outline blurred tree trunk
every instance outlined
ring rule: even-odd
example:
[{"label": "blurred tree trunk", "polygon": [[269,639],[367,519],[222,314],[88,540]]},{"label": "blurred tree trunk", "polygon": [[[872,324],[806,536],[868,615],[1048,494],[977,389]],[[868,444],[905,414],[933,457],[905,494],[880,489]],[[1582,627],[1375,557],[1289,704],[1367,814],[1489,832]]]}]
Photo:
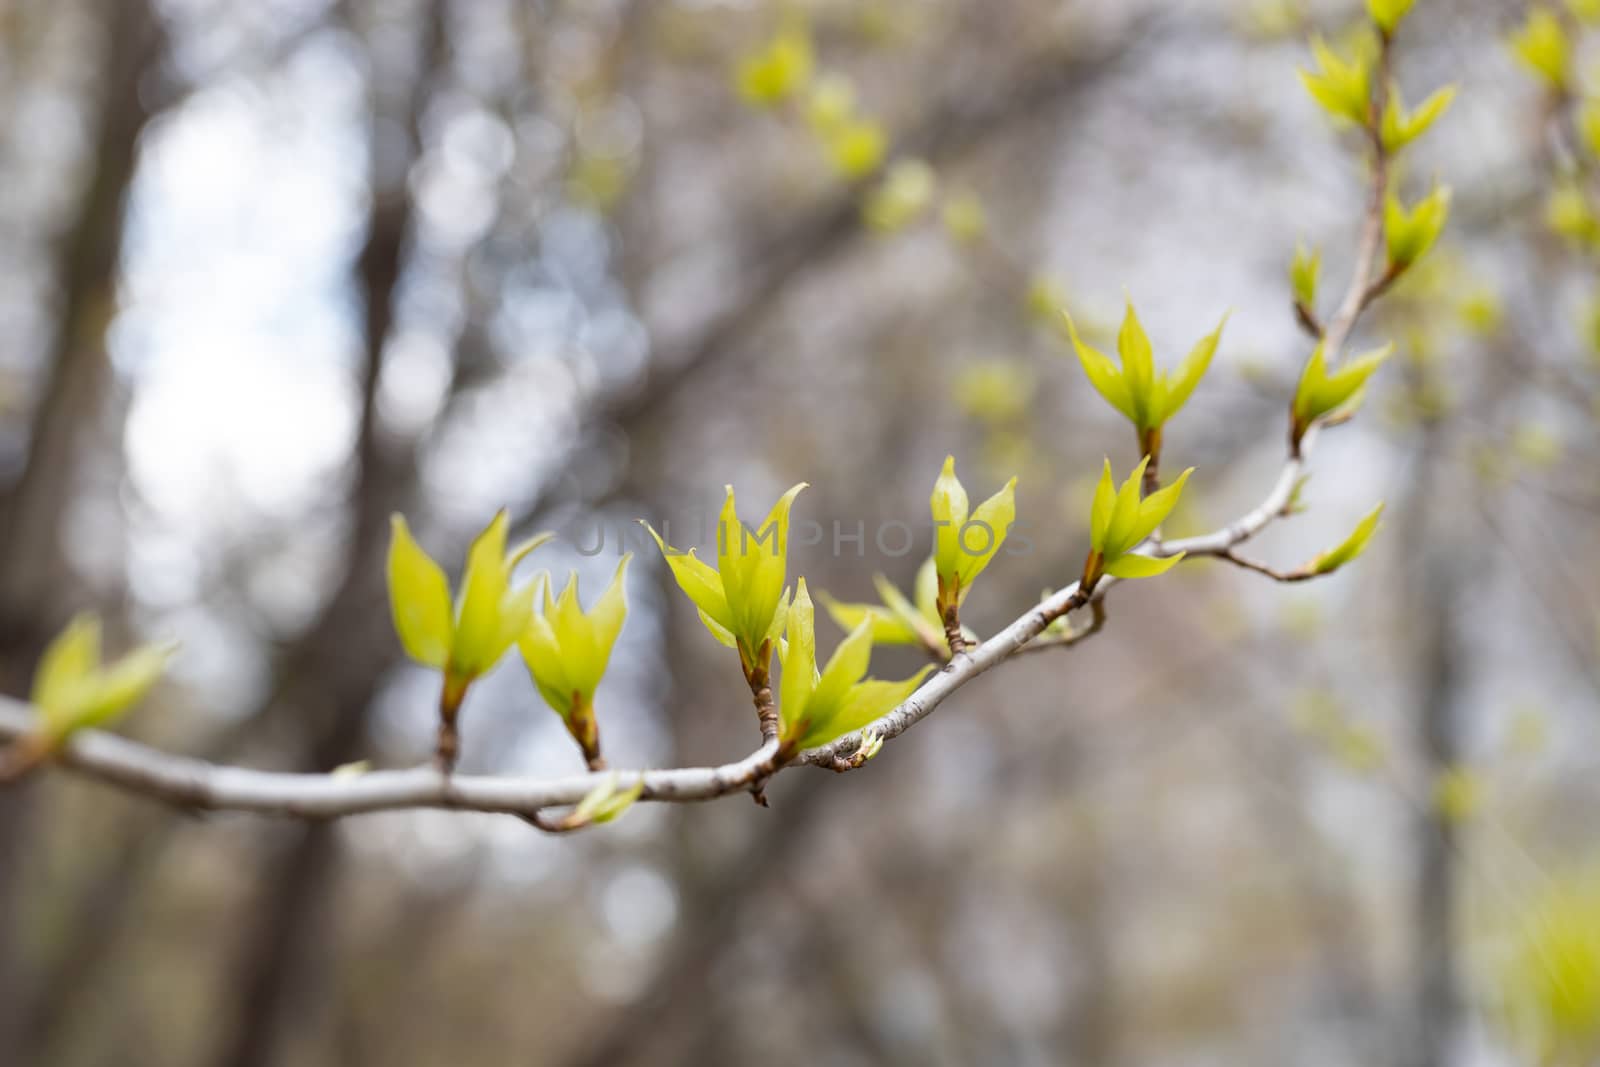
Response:
[{"label": "blurred tree trunk", "polygon": [[157,18],[146,0],[112,4],[107,20],[107,66],[98,103],[98,130],[92,150],[92,166],[76,220],[64,236],[59,254],[55,291],[60,299],[57,326],[46,359],[45,383],[31,420],[27,460],[19,478],[0,495],[0,641],[8,652],[37,643],[41,627],[50,632],[39,605],[59,601],[65,564],[60,547],[61,522],[74,488],[72,474],[79,440],[85,428],[93,427],[109,370],[104,337],[115,307],[115,286],[123,248],[125,202],[135,168],[138,140],[149,119],[147,80],[164,57],[164,38]]},{"label": "blurred tree trunk", "polygon": [[[406,183],[420,150],[420,118],[446,53],[444,0],[430,0],[423,9],[417,63],[408,91],[394,92],[394,71],[374,70],[372,87],[371,202],[366,241],[355,266],[365,314],[362,398],[357,447],[357,478],[351,498],[353,520],[345,583],[300,649],[303,658],[287,667],[297,682],[284,691],[284,704],[321,711],[294,765],[327,770],[357,758],[366,746],[369,707],[375,673],[372,656],[355,656],[356,669],[342,662],[351,633],[363,632],[375,590],[381,595],[379,568],[385,517],[398,503],[397,473],[381,445],[375,404],[414,209]],[[230,1021],[215,1061],[220,1067],[259,1067],[274,1062],[284,1012],[299,975],[308,974],[339,862],[336,828],[330,823],[314,823],[296,827],[285,850],[268,864],[261,899],[250,908],[245,946],[223,991]],[[394,152],[384,138],[393,130],[405,131],[403,151]],[[394,114],[385,101],[399,100],[404,113]]]},{"label": "blurred tree trunk", "polygon": [[1459,904],[1455,853],[1458,847],[1457,825],[1437,801],[1434,790],[1442,775],[1458,765],[1460,754],[1459,692],[1462,686],[1463,650],[1458,616],[1466,566],[1463,539],[1448,527],[1454,521],[1441,480],[1447,474],[1446,431],[1437,419],[1426,420],[1404,521],[1406,543],[1421,547],[1408,557],[1415,566],[1417,731],[1416,740],[1421,787],[1414,830],[1412,1039],[1404,1063],[1409,1067],[1450,1067],[1452,1048],[1459,1028],[1460,998],[1456,934]]},{"label": "blurred tree trunk", "polygon": [[[105,70],[97,103],[98,127],[91,149],[92,163],[76,219],[63,236],[56,267],[59,316],[45,365],[45,382],[31,420],[27,459],[17,481],[0,492],[0,689],[21,692],[31,665],[57,621],[56,615],[71,598],[61,547],[63,521],[73,488],[76,453],[84,428],[94,426],[108,371],[104,336],[114,306],[116,277],[122,254],[126,198],[136,165],[139,138],[151,115],[139,90],[166,55],[161,24],[147,0],[125,0],[107,5]],[[23,990],[17,988],[20,867],[26,862],[31,784],[10,789],[0,805],[0,1048],[12,1048]]]}]

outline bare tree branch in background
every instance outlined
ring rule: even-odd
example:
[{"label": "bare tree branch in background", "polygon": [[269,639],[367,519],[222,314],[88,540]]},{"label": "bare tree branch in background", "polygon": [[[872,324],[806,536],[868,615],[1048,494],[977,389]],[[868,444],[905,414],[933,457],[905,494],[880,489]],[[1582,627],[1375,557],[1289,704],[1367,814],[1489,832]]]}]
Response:
[{"label": "bare tree branch in background", "polygon": [[[404,253],[412,228],[413,204],[407,181],[420,150],[422,113],[446,63],[446,0],[427,0],[421,15],[416,66],[407,90],[397,71],[373,71],[370,198],[367,238],[354,266],[364,309],[360,417],[355,459],[357,478],[351,501],[354,522],[343,572],[348,577],[319,624],[297,650],[312,661],[338,649],[367,607],[361,591],[373,586],[387,514],[395,507],[404,463],[384,450],[378,420],[377,395],[394,319],[395,294],[404,269]],[[259,1067],[274,1061],[281,1018],[297,972],[314,946],[327,888],[339,867],[338,842],[330,825],[304,826],[263,875],[263,902],[248,907],[247,940],[233,980],[223,984],[224,998],[233,1005],[216,1062],[220,1067]],[[311,724],[301,757],[316,766],[333,767],[357,758],[365,746],[370,688],[366,678],[351,678],[348,687],[338,688],[337,672],[293,664],[289,669],[316,685],[337,687],[325,696],[320,724]],[[403,146],[392,143],[395,132],[403,133]]]},{"label": "bare tree branch in background", "polygon": [[[60,547],[66,510],[72,498],[78,453],[86,427],[99,425],[95,415],[104,397],[109,368],[105,347],[123,241],[125,202],[136,164],[139,137],[151,116],[139,89],[164,59],[166,43],[161,23],[148,0],[117,3],[105,34],[106,62],[97,99],[93,163],[75,218],[58,247],[55,288],[60,304],[52,341],[44,361],[44,387],[32,413],[26,462],[16,482],[0,488],[0,684],[16,686],[59,619],[51,614],[50,604],[60,610],[66,570]],[[10,971],[19,965],[18,950],[11,944],[19,925],[16,893],[25,856],[30,786],[23,785],[0,803],[0,1047],[10,1047],[23,995]]]}]

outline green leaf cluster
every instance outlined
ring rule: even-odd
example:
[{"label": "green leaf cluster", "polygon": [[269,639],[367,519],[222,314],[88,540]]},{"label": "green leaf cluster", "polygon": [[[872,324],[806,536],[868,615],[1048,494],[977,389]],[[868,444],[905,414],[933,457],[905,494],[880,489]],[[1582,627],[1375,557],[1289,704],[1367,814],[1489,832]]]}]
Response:
[{"label": "green leaf cluster", "polygon": [[956,474],[953,456],[947,456],[930,498],[930,510],[935,529],[936,602],[941,619],[947,618],[966,596],[976,578],[988,565],[1003,544],[1015,517],[1015,476],[1001,489],[970,512],[967,493]]},{"label": "green leaf cluster", "polygon": [[810,81],[815,64],[812,43],[809,35],[803,28],[791,26],[778,33],[759,51],[742,59],[737,68],[737,86],[744,99],[757,106],[772,106],[797,96]]},{"label": "green leaf cluster", "polygon": [[1381,136],[1385,149],[1392,153],[1399,151],[1423,135],[1448,109],[1455,99],[1457,88],[1453,85],[1444,86],[1431,94],[1414,110],[1407,110],[1398,83],[1392,83],[1389,87],[1381,124]]},{"label": "green leaf cluster", "polygon": [[1320,107],[1331,117],[1360,126],[1366,126],[1370,119],[1372,75],[1370,54],[1360,53],[1348,60],[1333,51],[1321,37],[1313,39],[1312,46],[1316,69],[1299,71],[1303,85]]},{"label": "green leaf cluster", "polygon": [[1394,349],[1392,344],[1381,349],[1370,351],[1349,361],[1335,372],[1328,371],[1323,345],[1319,343],[1306,363],[1296,391],[1292,407],[1292,439],[1297,445],[1314,422],[1359,401],[1361,391],[1373,374]]},{"label": "green leaf cluster", "polygon": [[871,623],[873,639],[876,645],[920,645],[937,649],[943,640],[942,621],[938,605],[936,564],[932,556],[918,569],[913,588],[913,599],[909,599],[882,574],[874,574],[874,584],[881,600],[880,604],[840,602],[825,592],[819,591],[819,597],[828,613],[842,629],[849,633],[865,621]]},{"label": "green leaf cluster", "polygon": [[143,698],[161,677],[177,646],[170,644],[143,645],[108,665],[101,662],[101,624],[97,615],[80,613],[47,647],[36,671],[29,700],[41,713],[44,736],[51,744],[58,744],[79,729],[105,726]]},{"label": "green leaf cluster", "polygon": [[1534,6],[1521,27],[1511,35],[1508,42],[1513,55],[1531,71],[1542,78],[1558,91],[1565,91],[1571,83],[1572,45],[1560,18],[1547,6]]},{"label": "green leaf cluster", "polygon": [[787,615],[779,692],[780,744],[789,753],[820,745],[869,724],[908,698],[932,668],[928,666],[904,681],[881,681],[866,677],[873,644],[873,622],[864,620],[852,630],[821,669],[817,668],[813,605],[802,577]]},{"label": "green leaf cluster", "polygon": [[1085,566],[1082,587],[1087,592],[1104,574],[1128,580],[1163,574],[1183,558],[1183,553],[1159,557],[1137,555],[1132,552],[1149,537],[1172,512],[1193,469],[1187,469],[1170,485],[1141,499],[1141,482],[1150,457],[1145,457],[1118,489],[1114,484],[1110,463],[1107,459],[1093,497],[1090,526],[1091,550]]},{"label": "green leaf cluster", "polygon": [[1393,192],[1387,197],[1385,211],[1385,233],[1389,263],[1392,270],[1399,271],[1408,268],[1423,257],[1435,244],[1448,219],[1452,190],[1447,186],[1437,186],[1408,210]]},{"label": "green leaf cluster", "polygon": [[558,597],[552,597],[550,580],[541,574],[539,581],[544,590],[542,609],[534,612],[518,641],[520,652],[534,683],[549,706],[566,721],[584,717],[592,708],[594,694],[608,665],[610,655],[624,623],[627,611],[624,581],[631,554],[623,557],[608,587],[586,613],[579,600],[577,574],[572,574]]},{"label": "green leaf cluster", "polygon": [[1131,302],[1128,302],[1117,340],[1120,368],[1103,353],[1083,341],[1070,315],[1062,310],[1071,342],[1088,379],[1095,389],[1142,433],[1159,429],[1183,407],[1206,372],[1214,356],[1227,320],[1226,314],[1215,330],[1201,339],[1173,372],[1156,371],[1152,346]]},{"label": "green leaf cluster", "polygon": [[490,670],[522,635],[534,610],[535,582],[512,589],[512,573],[523,558],[554,536],[545,532],[507,551],[509,515],[502,509],[474,541],[468,552],[458,595],[452,605],[449,583],[442,569],[415,541],[402,515],[392,515],[392,532],[387,568],[390,602],[394,624],[406,653],[418,663],[441,671],[460,688]]},{"label": "green leaf cluster", "polygon": [[799,482],[776,502],[759,528],[752,530],[739,520],[733,488],[728,486],[718,526],[718,566],[714,568],[697,558],[693,550],[683,552],[669,546],[652,527],[651,532],[680,587],[697,607],[703,624],[721,643],[737,649],[747,672],[766,668],[774,641],[783,630],[787,606],[785,585],[791,508],[795,498],[807,485]]}]

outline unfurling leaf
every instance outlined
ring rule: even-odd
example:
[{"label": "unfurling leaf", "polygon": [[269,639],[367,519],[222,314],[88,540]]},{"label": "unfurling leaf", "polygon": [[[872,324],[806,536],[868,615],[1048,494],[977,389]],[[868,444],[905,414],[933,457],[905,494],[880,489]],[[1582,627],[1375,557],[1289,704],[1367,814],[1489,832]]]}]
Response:
[{"label": "unfurling leaf", "polygon": [[144,697],[160,678],[177,646],[170,644],[140,646],[107,666],[101,663],[101,626],[99,618],[91,613],[76,616],[45,650],[36,671],[29,700],[40,712],[45,736],[51,744],[58,744],[77,730],[106,725]]},{"label": "unfurling leaf", "polygon": [[1307,362],[1298,385],[1292,407],[1292,440],[1298,443],[1313,423],[1359,400],[1359,394],[1372,375],[1393,350],[1393,345],[1366,353],[1349,361],[1337,371],[1330,373],[1327,369],[1323,346],[1318,344]]},{"label": "unfurling leaf", "polygon": [[1422,135],[1448,109],[1456,94],[1456,86],[1446,86],[1434,92],[1414,111],[1408,111],[1405,107],[1398,84],[1393,84],[1389,90],[1383,116],[1381,133],[1384,146],[1391,153],[1398,151]]},{"label": "unfurling leaf", "polygon": [[1570,82],[1571,48],[1567,33],[1558,16],[1544,6],[1535,6],[1522,26],[1509,38],[1509,45],[1514,55],[1532,71],[1542,77],[1554,88],[1564,91]]},{"label": "unfurling leaf", "polygon": [[863,621],[844,639],[820,671],[816,661],[813,606],[802,577],[787,616],[779,693],[780,740],[785,751],[789,753],[820,745],[866,725],[898,705],[914,691],[931,667],[902,682],[883,682],[864,677],[868,669],[873,642],[871,621]]},{"label": "unfurling leaf", "polygon": [[1105,573],[1118,579],[1137,579],[1158,576],[1165,573],[1178,563],[1185,557],[1185,553],[1180,552],[1173,555],[1161,557],[1153,557],[1130,553],[1117,558],[1105,566]]},{"label": "unfurling leaf", "polygon": [[1597,220],[1584,191],[1577,181],[1570,179],[1561,179],[1555,183],[1546,201],[1544,214],[1546,225],[1556,234],[1576,244],[1580,245],[1595,241],[1600,234],[1600,220]]},{"label": "unfurling leaf", "polygon": [[1350,535],[1338,546],[1313,558],[1306,568],[1310,573],[1319,575],[1330,573],[1357,558],[1366,548],[1378,526],[1385,505],[1381,503],[1360,521]]},{"label": "unfurling leaf", "polygon": [[825,608],[838,625],[848,633],[865,621],[871,621],[874,645],[920,645],[936,649],[943,643],[943,626],[937,603],[937,582],[934,557],[929,557],[918,570],[914,592],[915,602],[909,599],[882,574],[874,575],[874,583],[881,600],[881,604],[841,603],[825,593],[818,593]]},{"label": "unfurling leaf", "polygon": [[403,517],[397,514],[392,517],[392,536],[388,559],[388,581],[394,625],[407,655],[421,664],[442,670],[449,657],[454,631],[454,622],[448,581],[442,569],[414,540]]},{"label": "unfurling leaf", "polygon": [[906,645],[919,643],[920,638],[916,628],[885,605],[841,602],[825,592],[819,591],[818,597],[829,614],[841,628],[848,632],[865,622],[869,623],[874,645]]},{"label": "unfurling leaf", "polygon": [[619,775],[613,772],[585,796],[561,822],[561,829],[577,829],[584,826],[604,824],[615,820],[628,810],[642,794],[644,783],[642,778],[626,790],[619,789]]},{"label": "unfurling leaf", "polygon": [[784,626],[786,568],[791,508],[795,498],[807,485],[799,482],[778,499],[759,528],[748,527],[738,517],[733,489],[729,485],[718,527],[718,565],[715,569],[695,556],[670,547],[653,528],[649,529],[680,587],[699,610],[702,621],[717,639],[738,649],[746,672],[766,668],[773,645]]},{"label": "unfurling leaf", "polygon": [[849,120],[821,136],[832,166],[845,178],[856,179],[865,177],[873,173],[881,166],[887,150],[887,138],[881,126],[869,120]]},{"label": "unfurling leaf", "polygon": [[1392,270],[1403,270],[1411,266],[1431,249],[1443,229],[1448,218],[1451,196],[1449,186],[1438,186],[1409,210],[1403,206],[1398,197],[1391,193],[1387,199],[1385,213],[1385,232],[1389,262]]},{"label": "unfurling leaf", "polygon": [[1415,0],[1368,0],[1368,10],[1374,22],[1386,33],[1392,34],[1414,5]]},{"label": "unfurling leaf", "polygon": [[938,610],[941,618],[962,602],[976,578],[987,566],[1004,542],[1015,518],[1015,476],[1003,488],[970,512],[967,494],[955,471],[953,455],[947,457],[930,498],[930,510],[935,529],[935,565]]},{"label": "unfurling leaf", "polygon": [[1303,85],[1313,98],[1330,116],[1362,126],[1368,124],[1371,107],[1371,84],[1370,59],[1363,54],[1347,61],[1331,50],[1321,38],[1312,41],[1313,54],[1318,68],[1314,71],[1300,70]]},{"label": "unfurling leaf", "polygon": [[1290,269],[1290,279],[1292,295],[1296,303],[1309,311],[1314,311],[1321,268],[1321,249],[1315,249],[1308,251],[1303,244],[1297,244],[1295,254]]},{"label": "unfurling leaf", "polygon": [[1120,369],[1104,354],[1082,340],[1071,317],[1063,310],[1061,314],[1074,350],[1091,384],[1105,399],[1143,434],[1159,429],[1184,406],[1211,363],[1227,320],[1226,314],[1212,333],[1202,338],[1173,372],[1157,371],[1154,366],[1152,346],[1130,301],[1127,305],[1118,338]]},{"label": "unfurling leaf", "polygon": [[533,612],[518,643],[522,658],[542,698],[562,718],[590,761],[599,758],[598,728],[594,717],[593,700],[626,617],[627,608],[624,584],[626,569],[632,557],[625,554],[609,586],[587,613],[580,607],[577,574],[572,574],[559,597],[553,597],[548,579],[540,580],[544,588],[543,609]]},{"label": "unfurling leaf", "polygon": [[1102,575],[1131,579],[1154,576],[1165,572],[1183,557],[1182,553],[1160,557],[1148,557],[1131,554],[1155,531],[1174,509],[1193,468],[1185,470],[1172,484],[1141,499],[1140,488],[1149,457],[1144,458],[1120,488],[1114,484],[1109,459],[1105,463],[1093,497],[1090,527],[1091,549],[1083,574],[1082,585],[1085,590],[1092,588]]},{"label": "unfurling leaf", "polygon": [[492,668],[523,632],[533,611],[534,582],[512,589],[512,573],[523,558],[554,535],[541,534],[508,551],[506,545],[510,517],[502,509],[475,540],[468,553],[460,587],[453,607],[443,570],[416,544],[402,515],[394,514],[388,562],[389,597],[395,626],[405,651],[413,660],[442,672],[461,688]]},{"label": "unfurling leaf", "polygon": [[774,105],[797,95],[810,80],[814,64],[813,50],[809,36],[803,29],[789,28],[778,34],[760,51],[741,60],[738,68],[737,81],[740,93],[748,102],[763,106]]},{"label": "unfurling leaf", "polygon": [[863,736],[854,758],[861,764],[868,762],[881,752],[884,742],[884,738],[882,734],[870,732]]}]

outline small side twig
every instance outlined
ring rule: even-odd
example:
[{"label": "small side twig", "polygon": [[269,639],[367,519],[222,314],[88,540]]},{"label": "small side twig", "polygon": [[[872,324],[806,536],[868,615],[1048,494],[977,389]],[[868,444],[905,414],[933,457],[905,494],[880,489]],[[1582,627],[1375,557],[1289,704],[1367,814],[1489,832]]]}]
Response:
[{"label": "small side twig", "polygon": [[1092,613],[1089,625],[1080,630],[1072,630],[1057,636],[1044,636],[1033,641],[1018,650],[1018,654],[1029,654],[1073,647],[1089,639],[1102,631],[1108,620],[1103,593],[1091,600],[1089,605]]},{"label": "small side twig", "polygon": [[1239,555],[1230,548],[1222,551],[1198,554],[1224,561],[1246,570],[1256,573],[1281,583],[1295,583],[1307,581],[1333,574],[1335,570],[1318,571],[1306,565],[1288,572],[1274,568],[1267,564]]},{"label": "small side twig", "polygon": [[1324,330],[1314,311],[1302,301],[1296,300],[1293,304],[1293,310],[1297,322],[1313,341],[1321,341],[1324,335]]}]

